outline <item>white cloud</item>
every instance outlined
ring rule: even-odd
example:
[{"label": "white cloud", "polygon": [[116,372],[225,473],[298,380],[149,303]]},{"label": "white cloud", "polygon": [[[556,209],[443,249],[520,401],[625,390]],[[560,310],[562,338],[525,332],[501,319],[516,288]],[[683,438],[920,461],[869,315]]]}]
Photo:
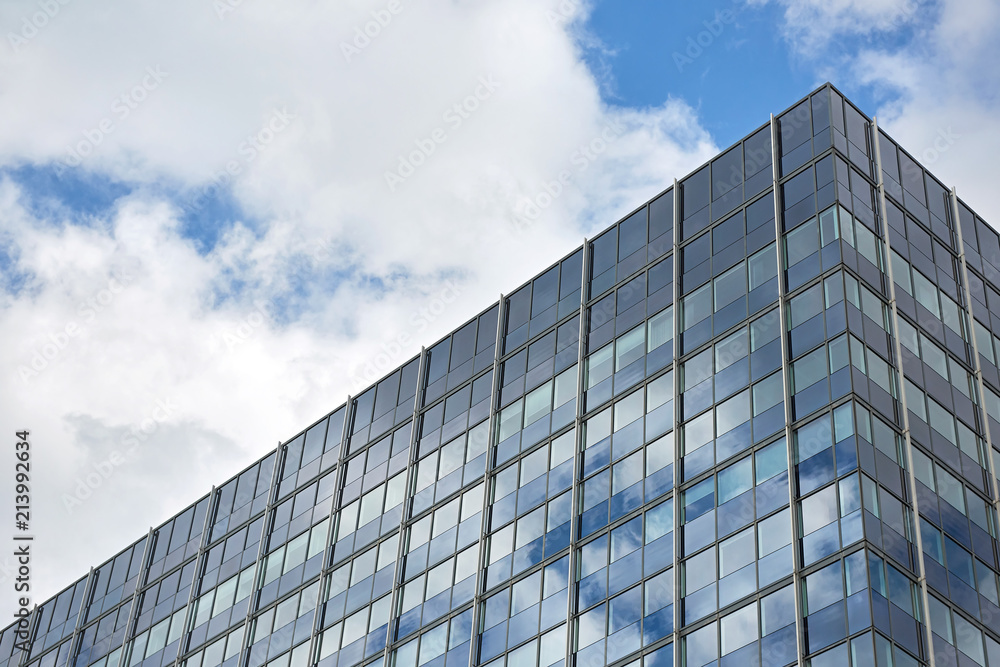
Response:
[{"label": "white cloud", "polygon": [[[8,112],[0,131],[0,165],[50,164],[91,148],[82,168],[137,185],[135,191],[83,226],[66,223],[71,211],[41,213],[31,204],[43,194],[0,180],[1,239],[16,262],[9,270],[28,277],[24,289],[2,295],[0,422],[34,432],[35,600],[41,601],[226,479],[359,390],[350,380],[402,333],[410,341],[393,361],[401,363],[564,254],[717,151],[690,108],[676,99],[640,112],[605,108],[566,23],[549,21],[559,2],[402,3],[402,9],[348,62],[342,49],[388,2],[317,3],[295,0],[277,5],[245,0],[220,18],[209,2],[182,0],[165,5],[122,3],[112,10],[73,0],[22,43],[0,45],[0,103]],[[183,235],[182,214],[228,167],[237,200],[253,217],[230,226],[207,255]],[[62,500],[144,422],[157,429],[69,515]],[[434,152],[391,192],[384,176],[439,131]],[[39,8],[34,0],[13,0],[0,6],[0,23],[17,33]],[[430,322],[414,314],[439,296],[450,279],[460,293],[439,317]],[[560,195],[529,217],[530,205],[562,171],[571,175]],[[148,422],[158,404],[176,405],[166,420]],[[164,182],[184,191],[175,202],[158,195]],[[37,375],[19,375],[39,355]],[[0,613],[11,610],[10,596],[0,598]],[[10,498],[10,480],[4,478],[0,490]],[[274,121],[282,109],[295,118]]]},{"label": "white cloud", "polygon": [[780,5],[784,10],[785,32],[797,49],[818,56],[829,55],[828,48],[845,34],[866,36],[894,30],[913,23],[921,9],[921,0],[746,0],[747,4],[753,6],[762,6],[770,3]]}]

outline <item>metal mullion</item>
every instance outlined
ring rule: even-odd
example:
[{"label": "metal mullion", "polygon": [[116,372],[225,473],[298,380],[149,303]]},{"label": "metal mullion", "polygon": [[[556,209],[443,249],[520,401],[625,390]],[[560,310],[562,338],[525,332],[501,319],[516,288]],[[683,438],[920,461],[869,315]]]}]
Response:
[{"label": "metal mullion", "polygon": [[[499,356],[499,360],[502,362],[506,361],[510,357],[516,354],[549,333],[557,330],[571,319],[572,315],[564,315],[553,324],[535,333],[531,334],[529,338],[517,346],[509,349]],[[543,274],[554,268],[559,267],[561,276],[561,268],[562,264],[576,253],[575,249],[551,266],[541,272]],[[584,239],[584,245],[581,250],[582,258],[582,263],[586,259],[586,243],[587,239]],[[533,283],[533,279],[514,290],[517,291]],[[581,298],[585,298],[584,290],[581,288]],[[463,385],[458,385],[448,392],[453,391]],[[584,305],[591,305],[587,299]],[[499,309],[503,307],[502,300],[499,305]],[[477,375],[483,373],[480,370]],[[435,399],[436,402],[441,399]],[[557,300],[557,304],[561,301]]]},{"label": "metal mullion", "polygon": [[890,238],[888,231],[887,205],[884,184],[877,118],[872,119],[872,131],[876,164],[879,213],[881,220],[882,238],[885,248],[886,277],[889,283],[890,306],[892,317],[892,338],[899,382],[899,398],[903,420],[903,434],[906,450],[907,471],[912,505],[914,533],[916,538],[919,583],[924,614],[923,622],[926,634],[928,661],[929,667],[935,667],[935,657],[933,647],[933,634],[929,617],[929,597],[921,529],[919,527],[919,514],[916,481],[913,459],[913,451],[906,398],[905,377],[901,362],[902,358],[899,331],[899,317],[896,297]]},{"label": "metal mullion", "polygon": [[[535,334],[525,342],[518,346],[510,349],[503,354],[498,362],[502,364],[507,361],[512,357],[523,351],[547,335],[557,332],[561,327],[565,325],[572,319],[572,315],[566,315],[555,323]],[[448,395],[452,394],[456,390],[470,383],[468,379],[448,391]],[[481,377],[484,371],[482,369],[473,376],[472,381]],[[447,397],[443,395],[427,406],[430,407]]]},{"label": "metal mullion", "polygon": [[249,629],[254,610],[254,601],[257,596],[259,583],[258,581],[262,560],[264,556],[265,542],[268,530],[268,520],[272,512],[276,493],[280,480],[278,479],[282,455],[282,446],[280,442],[275,451],[275,460],[272,472],[272,478],[268,493],[268,499],[262,517],[261,535],[258,547],[258,554],[254,564],[253,585],[253,592],[249,602],[244,624],[238,665],[243,665],[249,654],[248,649]]},{"label": "metal mullion", "polygon": [[949,197],[952,208],[952,213],[959,246],[959,258],[961,266],[963,285],[963,292],[968,321],[968,329],[972,344],[974,360],[973,368],[978,390],[978,401],[983,421],[983,432],[985,437],[987,466],[991,478],[992,502],[996,512],[1000,512],[1000,489],[997,480],[988,415],[985,406],[985,387],[983,379],[977,341],[975,331],[973,308],[970,284],[959,212],[957,190],[952,188]]},{"label": "metal mullion", "polygon": [[681,481],[681,466],[679,428],[681,412],[679,372],[680,340],[680,278],[679,251],[681,216],[681,197],[678,179],[674,178],[672,196],[672,259],[673,265],[672,286],[672,361],[674,405],[673,454],[673,517],[674,531],[672,561],[675,596],[673,614],[673,656],[675,665],[681,665],[680,637],[681,619],[680,613],[681,607],[680,547],[681,511],[678,491]]},{"label": "metal mullion", "polygon": [[77,649],[75,644],[80,635],[84,613],[87,608],[88,599],[92,592],[94,567],[90,567],[85,584],[83,593],[71,638],[70,651],[66,664],[71,667],[76,657]]},{"label": "metal mullion", "polygon": [[206,509],[202,532],[198,550],[195,557],[195,565],[183,622],[182,629],[181,640],[178,646],[178,652],[173,665],[179,665],[180,658],[185,652],[182,647],[185,639],[188,634],[188,626],[191,616],[191,609],[194,599],[194,595],[199,576],[198,568],[208,543],[208,537],[207,535],[212,512],[216,487],[213,485],[208,497],[208,505]]},{"label": "metal mullion", "polygon": [[567,660],[574,652],[574,593],[576,573],[576,552],[578,519],[577,514],[579,496],[583,438],[584,395],[584,371],[587,322],[588,284],[590,276],[589,247],[588,239],[584,238],[582,254],[580,309],[579,313],[578,354],[577,366],[578,376],[576,402],[576,414],[574,420],[574,448],[573,477],[570,493],[571,514],[570,519],[570,537],[568,559],[566,633],[566,652]]},{"label": "metal mullion", "polygon": [[338,454],[336,472],[337,480],[331,500],[331,507],[327,532],[320,572],[319,587],[310,637],[310,645],[309,654],[311,663],[319,662],[315,659],[318,654],[318,637],[320,609],[323,603],[325,577],[329,574],[328,569],[332,571],[329,565],[333,533],[338,513],[337,506],[338,496],[342,490],[344,469],[344,461],[348,436],[352,413],[352,396],[348,395],[344,407],[344,417],[340,442],[340,450]]},{"label": "metal mullion", "polygon": [[[37,615],[37,610],[39,605],[35,602],[28,617],[28,637],[33,637],[38,622]],[[18,662],[18,667],[24,667],[29,660],[27,657],[31,653],[30,649],[26,651],[22,650]]]},{"label": "metal mullion", "polygon": [[791,426],[792,418],[789,376],[791,370],[789,354],[789,333],[787,329],[785,271],[782,255],[782,238],[783,218],[780,201],[779,168],[780,161],[779,132],[775,116],[771,113],[770,120],[772,151],[773,200],[774,204],[776,243],[776,260],[778,272],[778,302],[779,326],[782,356],[782,378],[784,394],[784,401],[786,452],[788,464],[788,487],[791,536],[793,551],[793,579],[796,626],[797,666],[803,667],[804,649],[804,625],[801,583],[801,572],[802,566],[800,552],[794,483],[795,477],[794,471],[795,461]]},{"label": "metal mullion", "polygon": [[423,376],[426,367],[427,353],[427,348],[422,346],[418,363],[417,384],[417,389],[415,393],[411,427],[411,433],[408,451],[408,463],[406,471],[406,482],[405,487],[407,491],[401,513],[397,544],[397,554],[394,573],[393,583],[390,593],[390,603],[386,642],[383,652],[383,664],[389,664],[390,654],[390,648],[395,641],[392,636],[393,625],[396,618],[396,607],[399,601],[399,593],[402,587],[401,578],[403,574],[404,534],[407,518],[406,508],[412,501],[410,492],[415,468],[418,422],[424,388]]},{"label": "metal mullion", "polygon": [[483,501],[478,559],[480,566],[477,571],[472,611],[473,615],[468,665],[476,664],[477,637],[481,620],[480,611],[486,569],[487,547],[487,519],[490,504],[489,483],[492,461],[494,453],[494,430],[496,426],[497,404],[499,392],[501,348],[505,319],[504,295],[500,294],[498,305],[497,333],[495,339],[495,349],[488,422],[489,432],[484,476]]},{"label": "metal mullion", "polygon": [[135,620],[135,611],[139,593],[142,589],[142,576],[144,571],[148,572],[148,559],[151,555],[154,532],[152,527],[150,527],[147,537],[142,558],[142,566],[137,576],[138,578],[129,611],[128,619],[125,628],[119,659],[118,666],[121,667],[125,664],[126,650],[126,646],[130,640],[135,638],[132,636],[132,625]]}]

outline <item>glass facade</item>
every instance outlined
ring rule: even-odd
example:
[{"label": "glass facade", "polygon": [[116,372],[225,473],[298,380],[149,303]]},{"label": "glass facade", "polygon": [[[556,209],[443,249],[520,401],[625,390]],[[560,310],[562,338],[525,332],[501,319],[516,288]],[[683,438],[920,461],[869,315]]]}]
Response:
[{"label": "glass facade", "polygon": [[16,645],[13,625],[0,634],[0,667],[582,667],[873,666],[1000,667],[1000,563],[996,536],[1000,426],[1000,236],[828,84],[780,115],[253,465],[34,610],[29,645]]}]

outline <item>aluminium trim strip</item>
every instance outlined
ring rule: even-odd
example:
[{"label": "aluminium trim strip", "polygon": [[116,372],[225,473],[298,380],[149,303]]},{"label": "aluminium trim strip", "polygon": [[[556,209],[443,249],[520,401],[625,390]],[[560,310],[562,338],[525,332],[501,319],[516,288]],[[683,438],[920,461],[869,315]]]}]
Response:
[{"label": "aluminium trim strip", "polygon": [[972,344],[975,374],[981,414],[983,419],[983,431],[985,435],[987,466],[991,478],[992,502],[996,511],[1000,511],[1000,491],[997,479],[988,414],[985,405],[985,385],[983,379],[974,322],[973,308],[968,270],[958,204],[957,190],[953,187],[949,194],[953,219],[960,251],[959,256],[962,274],[963,292],[967,314],[967,325]]},{"label": "aluminium trim strip", "polygon": [[343,487],[344,460],[352,413],[352,405],[353,397],[349,394],[344,405],[344,415],[336,471],[336,483],[330,502],[330,512],[322,563],[320,571],[319,587],[310,638],[309,656],[312,664],[318,663],[319,643],[319,624],[320,610],[324,602],[324,584],[327,576],[331,570],[329,561],[331,552],[334,529],[338,515],[337,505],[339,500],[338,496]]},{"label": "aluminium trim strip", "polygon": [[177,652],[174,662],[175,667],[179,665],[181,656],[187,652],[184,648],[184,642],[188,639],[189,631],[188,625],[191,618],[191,612],[195,595],[195,591],[199,578],[199,568],[208,543],[207,534],[217,487],[213,485],[207,497],[208,502],[206,507],[201,536],[199,542],[199,546],[194,561],[195,565],[189,590],[188,600],[186,604],[181,634]]},{"label": "aluminium trim strip", "polygon": [[673,465],[673,517],[674,531],[672,560],[674,588],[673,630],[672,634],[674,665],[681,665],[680,637],[682,600],[680,593],[681,589],[680,564],[681,535],[680,496],[678,492],[681,481],[680,475],[681,467],[679,423],[681,415],[680,382],[678,360],[680,355],[679,322],[681,316],[680,299],[680,274],[679,251],[681,216],[681,199],[679,181],[674,177],[672,196],[672,214],[673,218],[672,241],[672,337],[672,347],[673,357],[671,365],[673,375],[674,413],[673,438],[674,449],[672,457]]},{"label": "aluminium trim strip", "polygon": [[935,658],[933,648],[933,634],[929,620],[929,597],[922,538],[918,523],[919,513],[913,457],[913,452],[906,397],[905,377],[901,364],[902,356],[899,334],[899,320],[893,271],[888,219],[877,118],[873,117],[871,125],[877,174],[877,188],[882,238],[885,248],[886,277],[889,283],[890,308],[892,316],[892,335],[897,375],[899,383],[899,400],[903,418],[903,433],[906,450],[907,471],[912,505],[918,559],[918,583],[921,593],[921,602],[924,613],[923,624],[925,628],[929,667],[935,667]]},{"label": "aluminium trim strip", "polygon": [[282,460],[282,449],[283,445],[279,443],[275,451],[275,460],[272,470],[272,476],[268,493],[268,498],[262,518],[261,536],[258,546],[258,554],[254,564],[253,585],[253,592],[248,603],[248,607],[244,624],[237,666],[245,665],[250,653],[248,644],[250,627],[256,602],[259,596],[259,577],[261,570],[261,564],[264,556],[265,542],[267,537],[269,520],[272,515],[276,492],[280,482],[278,478]]},{"label": "aluminium trim strip", "polygon": [[483,504],[481,518],[480,540],[477,547],[479,567],[476,574],[476,586],[473,599],[471,632],[468,665],[477,665],[477,650],[484,577],[486,570],[487,546],[488,542],[487,531],[489,509],[491,504],[489,483],[494,453],[494,431],[499,428],[496,422],[500,375],[501,343],[503,339],[503,329],[505,322],[505,296],[501,292],[498,302],[497,329],[496,335],[488,421],[488,439],[485,470],[483,477]]},{"label": "aluminium trim strip", "polygon": [[776,265],[778,277],[778,301],[779,327],[782,357],[782,377],[784,400],[786,454],[788,470],[788,486],[791,539],[793,558],[793,587],[795,610],[797,666],[802,667],[805,654],[802,590],[802,566],[800,550],[795,487],[795,454],[791,425],[793,419],[789,378],[791,370],[791,361],[789,357],[789,339],[785,281],[786,277],[782,254],[783,238],[783,215],[781,209],[779,163],[780,165],[779,130],[775,115],[770,114],[770,123],[772,150],[772,177],[774,210]]},{"label": "aluminium trim strip", "polygon": [[574,629],[574,594],[576,574],[576,546],[579,538],[577,508],[579,501],[580,478],[582,466],[583,428],[583,416],[585,412],[584,399],[584,372],[587,319],[588,285],[590,276],[589,239],[584,237],[581,260],[581,285],[578,339],[576,413],[574,423],[574,450],[573,479],[570,492],[570,500],[571,506],[567,598],[566,631],[566,654],[567,658],[573,655],[576,636]]},{"label": "aluminium trim strip", "polygon": [[393,637],[393,627],[396,621],[396,607],[399,601],[399,593],[402,589],[403,563],[403,554],[407,516],[407,506],[412,504],[412,495],[411,487],[414,482],[413,474],[416,459],[418,424],[424,391],[424,386],[423,378],[426,367],[427,349],[422,345],[418,362],[417,383],[411,420],[411,431],[408,449],[408,461],[405,486],[406,491],[401,512],[397,543],[397,552],[392,586],[390,592],[390,602],[386,641],[383,650],[383,664],[389,664],[391,653],[390,648],[396,641]]},{"label": "aluminium trim strip", "polygon": [[[27,633],[32,639],[28,644],[33,645],[39,619],[37,618],[39,605],[34,603],[28,617],[28,628]],[[19,667],[24,667],[30,659],[28,657],[31,653],[30,647],[28,651],[20,650],[20,655],[17,663]]]},{"label": "aluminium trim strip", "polygon": [[128,618],[124,633],[118,665],[121,667],[125,666],[126,654],[126,649],[128,642],[135,638],[130,636],[132,632],[132,625],[135,620],[135,610],[139,594],[143,586],[141,579],[144,571],[148,573],[148,560],[152,554],[152,549],[154,530],[150,527],[144,547],[142,559],[142,567],[137,575],[139,579],[134,590]]},{"label": "aluminium trim strip", "polygon": [[73,632],[71,638],[70,652],[65,665],[72,666],[77,656],[77,651],[78,647],[75,645],[79,637],[82,626],[81,620],[86,610],[89,597],[92,592],[94,567],[91,567],[88,573]]}]

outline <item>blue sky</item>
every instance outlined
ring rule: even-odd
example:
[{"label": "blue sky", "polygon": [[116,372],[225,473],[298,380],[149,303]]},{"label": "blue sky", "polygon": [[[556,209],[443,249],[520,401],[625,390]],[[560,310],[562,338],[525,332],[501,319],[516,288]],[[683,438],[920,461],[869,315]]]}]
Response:
[{"label": "blue sky", "polygon": [[36,165],[29,164],[4,169],[3,174],[36,195],[29,200],[33,212],[42,219],[59,220],[73,224],[86,224],[93,221],[95,216],[103,214],[119,199],[131,192],[131,187],[121,181],[110,179],[101,174],[52,164]]},{"label": "blue sky", "polygon": [[32,213],[41,218],[60,224],[89,225],[95,223],[114,209],[121,199],[134,193],[137,188],[158,193],[178,205],[182,236],[191,240],[201,253],[211,252],[221,236],[236,221],[253,222],[253,217],[243,210],[227,184],[211,182],[199,188],[180,190],[167,181],[139,185],[132,181],[83,167],[49,163],[21,165],[0,170],[0,174],[19,184],[31,196],[26,200]]},{"label": "blue sky", "polygon": [[757,8],[722,0],[687,3],[650,0],[607,0],[598,3],[586,26],[599,42],[587,50],[587,63],[604,79],[603,96],[609,104],[638,107],[659,105],[669,96],[681,97],[698,110],[703,124],[721,146],[729,145],[765,122],[771,112],[778,112],[806,94],[818,82],[815,71],[794,64],[787,44],[777,31],[767,29],[780,21],[780,12],[772,6]]},{"label": "blue sky", "polygon": [[851,56],[866,46],[902,47],[913,37],[913,24],[890,24],[870,35],[838,35],[838,39],[824,44],[821,54],[799,52],[779,27],[784,22],[783,9],[775,4],[748,4],[739,0],[706,0],[695,3],[655,0],[599,0],[584,27],[594,41],[586,40],[585,61],[602,82],[602,96],[608,104],[639,108],[661,104],[669,96],[682,98],[698,111],[701,122],[720,147],[727,147],[767,121],[770,113],[779,113],[828,79],[869,115],[897,96],[891,91],[860,84],[851,73]]}]

